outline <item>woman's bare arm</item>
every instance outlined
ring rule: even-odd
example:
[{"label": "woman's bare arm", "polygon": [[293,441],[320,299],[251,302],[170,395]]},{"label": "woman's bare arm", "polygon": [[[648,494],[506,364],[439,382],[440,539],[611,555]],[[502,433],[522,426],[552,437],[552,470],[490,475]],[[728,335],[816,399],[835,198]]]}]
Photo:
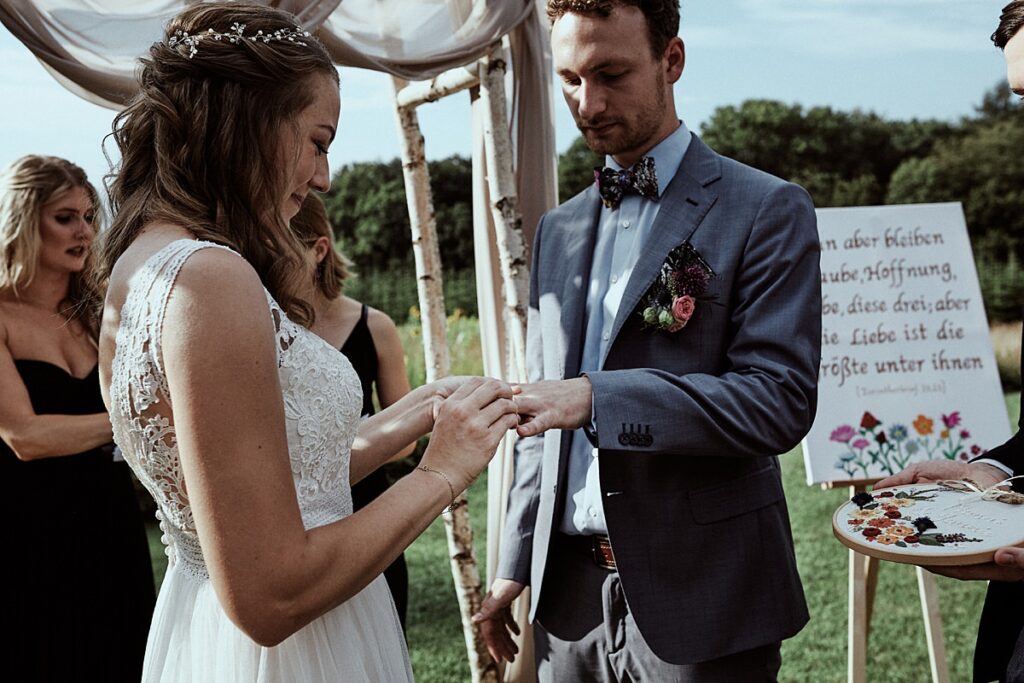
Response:
[{"label": "woman's bare arm", "polygon": [[[394,404],[411,391],[405,360],[405,352],[394,321],[384,313],[375,309],[369,309],[367,322],[376,349],[378,370],[376,380],[376,389],[381,408],[385,409]],[[405,457],[414,451],[416,443],[414,439],[387,460],[392,462]]]},{"label": "woman's bare arm", "polygon": [[0,318],[0,387],[4,387],[0,394],[0,439],[7,443],[20,460],[26,461],[71,455],[84,452],[111,442],[112,432],[107,413],[97,413],[84,415],[36,414],[34,410],[27,390],[16,367],[7,342],[6,322]]}]

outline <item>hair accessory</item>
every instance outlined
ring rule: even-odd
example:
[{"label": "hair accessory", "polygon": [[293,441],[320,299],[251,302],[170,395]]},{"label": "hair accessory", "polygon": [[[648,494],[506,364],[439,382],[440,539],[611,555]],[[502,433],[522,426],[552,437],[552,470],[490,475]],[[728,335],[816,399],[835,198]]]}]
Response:
[{"label": "hair accessory", "polygon": [[449,488],[451,496],[451,502],[446,508],[442,510],[442,513],[450,513],[455,509],[456,503],[456,498],[454,486],[448,476],[439,470],[434,469],[423,465],[421,465],[416,468],[419,470],[437,475],[444,479]]},{"label": "hair accessory", "polygon": [[216,31],[212,28],[194,35],[190,35],[187,31],[177,30],[167,43],[171,47],[185,45],[189,47],[189,60],[197,54],[200,41],[204,39],[211,39],[217,41],[225,40],[230,43],[237,44],[244,41],[268,43],[272,41],[286,41],[305,46],[308,44],[300,39],[312,37],[310,33],[301,27],[279,29],[269,33],[264,33],[261,29],[249,36],[244,35],[246,24],[234,22],[228,32],[223,33]]}]

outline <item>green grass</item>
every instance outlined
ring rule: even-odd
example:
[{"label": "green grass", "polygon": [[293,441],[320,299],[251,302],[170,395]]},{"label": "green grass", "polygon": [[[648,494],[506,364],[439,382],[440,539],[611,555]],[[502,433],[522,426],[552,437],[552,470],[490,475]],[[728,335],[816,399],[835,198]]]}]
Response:
[{"label": "green grass", "polygon": [[[846,680],[847,596],[848,567],[846,549],[833,538],[830,525],[831,515],[848,494],[845,489],[828,491],[806,486],[802,455],[798,448],[781,458],[798,562],[812,619],[800,634],[784,644],[780,680],[792,682],[840,682]],[[406,552],[410,578],[408,640],[414,672],[419,683],[459,683],[470,680],[455,594],[450,571],[443,523],[439,518]],[[914,568],[908,566],[882,562],[868,653],[867,679],[892,683],[913,683],[930,680],[924,630]],[[986,585],[979,582],[964,582],[938,577],[940,602],[951,681],[969,681],[978,619]],[[478,374],[481,363],[476,320],[453,316],[448,320],[454,374]],[[484,561],[486,545],[486,474],[470,488],[468,495],[481,574],[485,575]],[[409,376],[414,386],[422,382],[423,364],[418,320],[399,328],[408,353]],[[158,586],[163,577],[165,562],[156,527],[150,527],[150,543]],[[1006,395],[1009,415],[1019,415],[1020,393]]]}]

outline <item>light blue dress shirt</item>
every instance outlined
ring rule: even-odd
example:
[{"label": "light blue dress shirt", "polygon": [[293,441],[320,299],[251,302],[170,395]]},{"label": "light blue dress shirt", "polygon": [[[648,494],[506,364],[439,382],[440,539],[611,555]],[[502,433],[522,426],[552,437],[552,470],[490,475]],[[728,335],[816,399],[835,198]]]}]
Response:
[{"label": "light blue dress shirt", "polygon": [[[632,193],[625,195],[617,209],[601,208],[586,303],[586,329],[580,373],[599,370],[611,339],[611,332],[626,285],[644,247],[659,209],[660,203]],[[607,534],[600,487],[598,450],[593,446],[581,428],[572,433],[567,476],[567,498],[559,529],[566,534]],[[679,127],[645,155],[654,158],[660,198],[674,177],[690,144],[692,135],[681,121]],[[611,157],[606,157],[606,164],[616,170],[623,170]]]}]

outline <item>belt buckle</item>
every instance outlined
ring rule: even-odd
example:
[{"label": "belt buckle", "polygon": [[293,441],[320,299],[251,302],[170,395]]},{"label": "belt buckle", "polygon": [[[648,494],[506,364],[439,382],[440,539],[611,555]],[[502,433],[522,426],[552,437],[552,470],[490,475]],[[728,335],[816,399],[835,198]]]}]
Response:
[{"label": "belt buckle", "polygon": [[591,546],[592,558],[597,565],[603,568],[614,570],[617,568],[616,563],[608,537],[593,537]]}]

